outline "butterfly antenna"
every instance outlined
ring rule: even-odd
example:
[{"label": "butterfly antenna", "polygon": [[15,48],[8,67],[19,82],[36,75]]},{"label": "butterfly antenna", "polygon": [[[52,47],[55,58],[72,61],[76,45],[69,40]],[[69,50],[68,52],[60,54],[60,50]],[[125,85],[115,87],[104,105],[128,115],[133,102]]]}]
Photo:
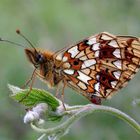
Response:
[{"label": "butterfly antenna", "polygon": [[30,41],[31,40],[29,40],[23,35],[19,29],[18,30],[17,28],[16,33],[26,40],[35,51],[36,51],[35,47],[34,46]]},{"label": "butterfly antenna", "polygon": [[0,38],[0,41],[6,42],[10,44],[12,44],[16,46],[20,46],[25,48],[26,47],[18,43],[10,41],[9,40]]}]

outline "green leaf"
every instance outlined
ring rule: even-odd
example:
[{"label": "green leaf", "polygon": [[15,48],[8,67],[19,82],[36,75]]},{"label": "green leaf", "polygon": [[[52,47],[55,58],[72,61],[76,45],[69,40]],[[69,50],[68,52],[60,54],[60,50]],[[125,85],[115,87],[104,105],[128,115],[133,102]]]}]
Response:
[{"label": "green leaf", "polygon": [[[56,98],[50,93],[44,90],[36,89],[34,88],[32,89],[27,97],[26,96],[28,94],[29,90],[30,89],[26,89],[24,90],[19,88],[12,85],[8,85],[9,89],[11,90],[13,94],[12,93],[11,98],[13,98],[15,100],[19,102],[27,107],[32,107],[39,103],[47,103],[49,107],[50,106],[52,109],[53,110],[57,110],[55,109],[59,106],[59,102],[57,98]],[[21,102],[20,102],[22,99],[24,100]],[[27,98],[23,99],[23,98],[25,97]]]}]

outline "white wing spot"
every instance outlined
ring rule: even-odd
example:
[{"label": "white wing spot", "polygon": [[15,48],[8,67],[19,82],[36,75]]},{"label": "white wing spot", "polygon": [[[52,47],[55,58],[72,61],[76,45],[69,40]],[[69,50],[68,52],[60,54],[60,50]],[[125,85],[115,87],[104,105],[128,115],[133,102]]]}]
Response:
[{"label": "white wing spot", "polygon": [[91,45],[97,43],[96,40],[95,36],[94,38],[89,39],[87,43],[87,44]]},{"label": "white wing spot", "polygon": [[83,69],[84,68],[89,67],[95,64],[96,64],[96,60],[94,59],[88,59],[90,60],[85,60],[84,63],[83,63],[81,68]]},{"label": "white wing spot", "polygon": [[119,80],[121,73],[120,71],[117,71],[113,72],[113,73],[117,80],[118,78]]},{"label": "white wing spot", "polygon": [[84,84],[86,83],[84,83],[80,81],[79,81],[77,85],[84,90],[88,89],[86,88],[88,87]]},{"label": "white wing spot", "polygon": [[99,57],[100,52],[98,51],[95,52],[95,57]]},{"label": "white wing spot", "polygon": [[64,62],[66,62],[68,59],[68,57],[64,56],[62,60]]},{"label": "white wing spot", "polygon": [[87,84],[88,84],[88,80],[92,80],[90,79],[92,78],[83,73],[79,71],[78,72],[79,76],[77,78]]},{"label": "white wing spot", "polygon": [[75,46],[68,50],[68,51],[71,55],[72,59],[73,58],[79,53],[78,48],[79,47]]},{"label": "white wing spot", "polygon": [[113,55],[117,57],[117,58],[121,58],[120,49],[115,49],[115,52],[114,50]]},{"label": "white wing spot", "polygon": [[92,65],[96,64],[96,60],[94,59],[90,59],[85,61],[84,62],[86,66],[86,67],[90,67]]},{"label": "white wing spot", "polygon": [[92,46],[92,50],[94,50],[95,51],[100,49],[99,45],[100,47],[100,43],[97,43]]},{"label": "white wing spot", "polygon": [[107,44],[115,48],[119,47],[116,41],[114,40],[111,41]]},{"label": "white wing spot", "polygon": [[96,91],[100,92],[100,83],[99,82],[94,85]]},{"label": "white wing spot", "polygon": [[111,84],[111,85],[114,89],[115,87],[116,86],[118,82],[116,81],[112,81]]},{"label": "white wing spot", "polygon": [[122,68],[122,64],[120,60],[118,60],[112,63],[118,68],[121,69]]},{"label": "white wing spot", "polygon": [[74,74],[74,70],[70,69],[65,69],[64,71],[65,73],[70,75]]},{"label": "white wing spot", "polygon": [[96,78],[99,82],[100,76],[100,75],[96,75]]},{"label": "white wing spot", "polygon": [[62,60],[62,54],[58,54],[56,58],[58,60]]}]

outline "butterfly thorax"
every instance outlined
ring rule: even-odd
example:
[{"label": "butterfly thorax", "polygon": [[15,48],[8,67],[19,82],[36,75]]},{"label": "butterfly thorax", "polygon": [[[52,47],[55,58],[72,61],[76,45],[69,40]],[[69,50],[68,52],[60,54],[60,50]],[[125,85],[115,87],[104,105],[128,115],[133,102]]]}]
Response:
[{"label": "butterfly thorax", "polygon": [[41,51],[30,49],[26,49],[25,52],[27,56],[27,57],[31,63],[32,63],[36,70],[36,75],[45,82],[47,82],[47,83],[49,87],[53,87],[57,85],[58,85],[59,82],[62,81],[63,77],[61,74],[59,67],[60,64],[58,63],[62,63],[60,61],[54,62],[55,61],[53,57],[54,53],[53,53],[49,51]]}]

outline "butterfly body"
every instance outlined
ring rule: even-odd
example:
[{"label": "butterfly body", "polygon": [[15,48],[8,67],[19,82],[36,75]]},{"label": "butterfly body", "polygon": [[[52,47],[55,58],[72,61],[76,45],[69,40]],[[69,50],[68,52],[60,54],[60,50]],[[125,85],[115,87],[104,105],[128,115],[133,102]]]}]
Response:
[{"label": "butterfly body", "polygon": [[140,66],[140,42],[139,38],[126,36],[117,36],[104,32],[99,34],[95,35],[83,40],[78,43],[55,53],[53,53],[46,51],[39,51],[35,49],[25,49],[26,54],[30,62],[34,65],[36,69],[36,73],[40,78],[44,80],[53,87],[59,85],[59,83],[64,83],[68,86],[79,92],[93,103],[100,104],[102,99],[110,98],[117,91],[126,85],[128,82],[138,70]]}]

